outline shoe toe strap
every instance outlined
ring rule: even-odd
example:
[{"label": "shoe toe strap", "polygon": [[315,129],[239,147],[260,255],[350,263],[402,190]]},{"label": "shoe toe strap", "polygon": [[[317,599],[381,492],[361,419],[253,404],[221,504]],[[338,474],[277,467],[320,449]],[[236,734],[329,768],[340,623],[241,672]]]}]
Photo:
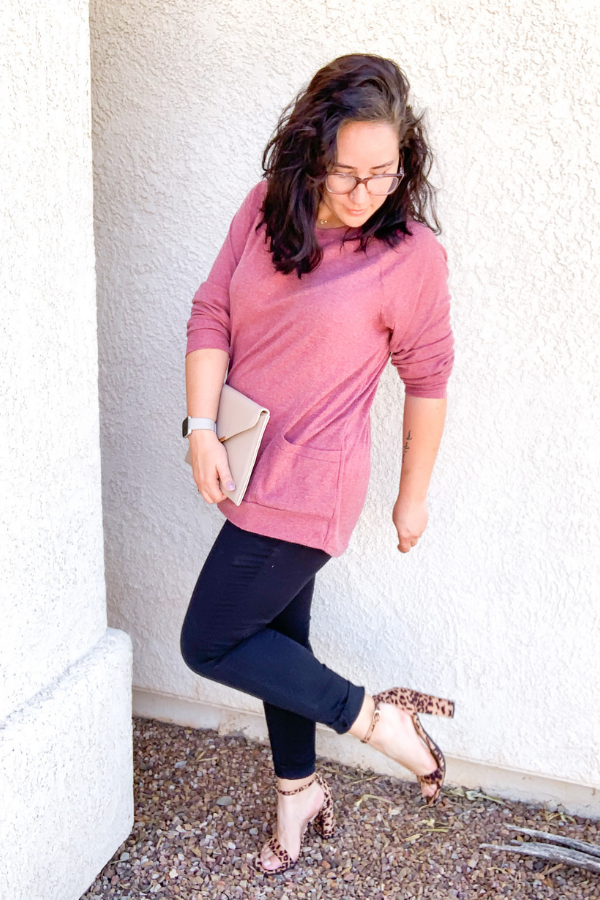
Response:
[{"label": "shoe toe strap", "polygon": [[419,777],[419,782],[426,784],[438,784],[443,775],[441,768],[438,766],[434,771],[425,775]]},{"label": "shoe toe strap", "polygon": [[272,851],[279,861],[288,866],[293,864],[293,860],[287,851],[281,844],[276,837],[272,837],[267,843],[267,845]]}]

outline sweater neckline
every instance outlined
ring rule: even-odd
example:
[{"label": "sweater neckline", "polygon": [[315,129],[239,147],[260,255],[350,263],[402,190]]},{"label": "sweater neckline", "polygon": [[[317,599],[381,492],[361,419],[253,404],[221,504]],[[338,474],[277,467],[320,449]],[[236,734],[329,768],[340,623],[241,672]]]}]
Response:
[{"label": "sweater neckline", "polygon": [[351,226],[344,225],[332,227],[326,227],[315,225],[316,231],[321,237],[327,233],[331,233],[338,236],[341,232],[349,231],[350,233],[358,231],[357,229]]}]

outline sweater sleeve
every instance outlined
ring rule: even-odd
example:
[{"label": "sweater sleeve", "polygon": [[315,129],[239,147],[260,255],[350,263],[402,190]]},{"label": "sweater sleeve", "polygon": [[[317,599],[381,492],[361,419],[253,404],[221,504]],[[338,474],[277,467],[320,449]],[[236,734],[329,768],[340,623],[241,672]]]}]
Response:
[{"label": "sweater sleeve", "polygon": [[454,341],[450,320],[450,297],[448,289],[447,251],[426,226],[422,226],[416,244],[405,261],[406,265],[397,266],[392,276],[385,279],[384,321],[390,331],[389,341],[391,360],[404,384],[406,395],[428,398],[445,398],[447,384],[454,362]]},{"label": "sweater sleeve", "polygon": [[230,354],[230,314],[229,291],[231,279],[242,255],[248,237],[257,220],[257,216],[263,200],[266,182],[259,182],[249,193],[232,219],[227,235],[207,278],[200,286],[193,298],[191,314],[187,324],[187,340],[186,355],[194,350],[210,348],[222,349]]}]

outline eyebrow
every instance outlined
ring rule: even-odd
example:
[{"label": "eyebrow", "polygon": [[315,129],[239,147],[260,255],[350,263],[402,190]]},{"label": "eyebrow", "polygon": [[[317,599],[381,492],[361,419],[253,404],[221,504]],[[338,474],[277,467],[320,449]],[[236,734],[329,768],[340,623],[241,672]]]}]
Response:
[{"label": "eyebrow", "polygon": [[[371,167],[371,169],[377,169],[385,167],[391,165],[394,160],[393,159],[388,162]],[[352,169],[357,167],[344,164],[335,163],[335,167],[339,168],[343,168]]]}]

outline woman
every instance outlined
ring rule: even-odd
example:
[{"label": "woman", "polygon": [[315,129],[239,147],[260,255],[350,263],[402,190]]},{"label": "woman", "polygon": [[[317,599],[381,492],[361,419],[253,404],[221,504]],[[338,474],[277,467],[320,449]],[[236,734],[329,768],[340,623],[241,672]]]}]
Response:
[{"label": "woman", "polygon": [[390,357],[406,386],[401,487],[392,513],[400,552],[410,552],[423,533],[427,523],[426,493],[444,426],[446,385],[453,361],[445,253],[426,218],[433,194],[426,177],[431,158],[421,123],[407,103],[409,83],[394,62],[374,56],[347,55],[322,68],[283,115],[262,159],[265,178],[252,189],[231,222],[229,233],[209,275],[194,297],[188,328],[186,371],[188,417],[216,419],[221,388],[229,365],[227,383],[272,411],[244,500],[238,507],[219,488],[234,489],[225,448],[209,428],[189,432],[194,480],[205,502],[216,503],[227,518],[201,570],[182,629],[181,648],[185,662],[196,673],[263,699],[278,788],[277,830],[255,861],[261,872],[283,871],[297,860],[309,821],[326,838],[334,832],[330,787],[315,771],[315,722],[364,740],[414,772],[429,806],[438,801],[445,773],[444,756],[422,728],[416,712],[453,715],[453,703],[397,687],[373,696],[315,659],[309,640],[310,607],[316,574],[332,556],[342,555],[361,511],[368,486],[370,458],[370,408],[381,373]]}]

